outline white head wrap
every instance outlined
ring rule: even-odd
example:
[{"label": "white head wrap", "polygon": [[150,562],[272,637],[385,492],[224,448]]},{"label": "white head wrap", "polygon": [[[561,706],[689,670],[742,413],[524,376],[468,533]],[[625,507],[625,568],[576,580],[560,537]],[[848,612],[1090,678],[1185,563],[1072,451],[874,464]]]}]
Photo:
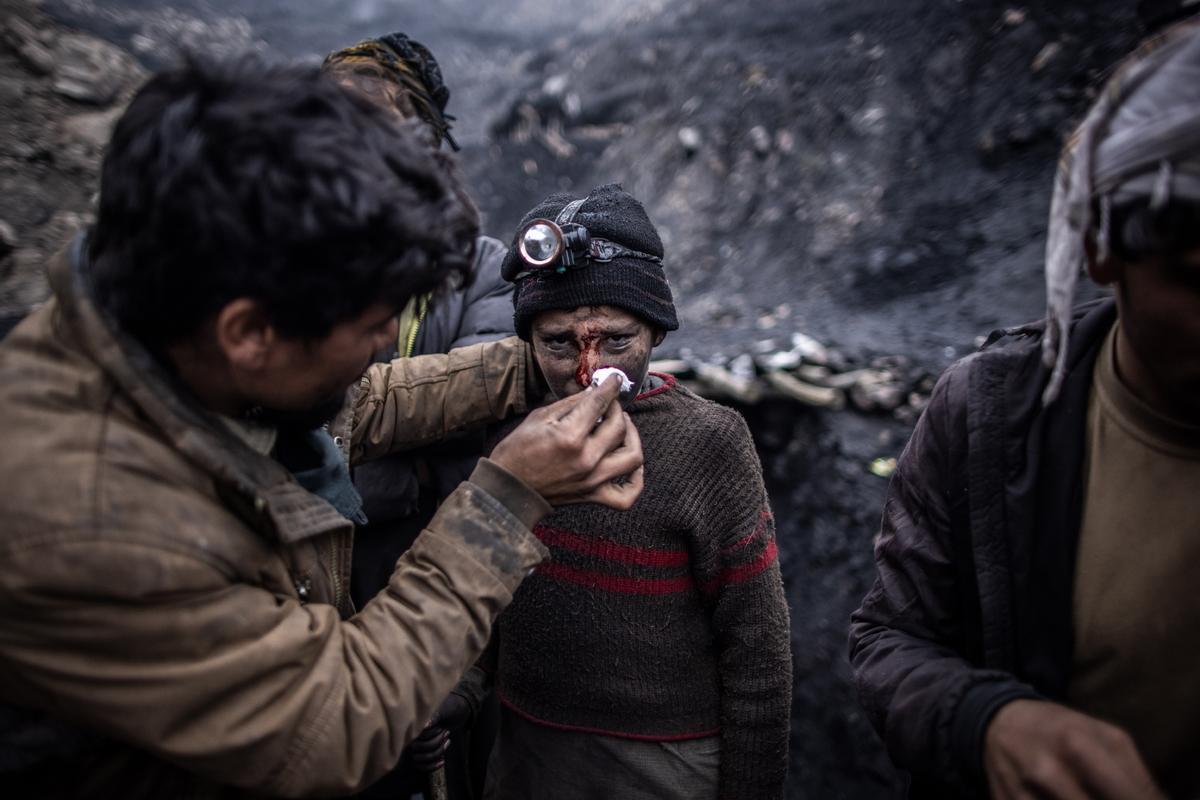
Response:
[{"label": "white head wrap", "polygon": [[[1050,214],[1046,256],[1047,324],[1043,345],[1043,362],[1053,371],[1043,396],[1045,406],[1055,401],[1064,379],[1070,322],[1076,281],[1085,264],[1085,238],[1094,234],[1099,260],[1108,258],[1110,214],[1113,204],[1144,197],[1159,208],[1173,196],[1200,202],[1200,17],[1176,25],[1144,46],[1118,68],[1063,151],[1056,176]],[[1092,220],[1093,204],[1099,206],[1099,220]]]}]

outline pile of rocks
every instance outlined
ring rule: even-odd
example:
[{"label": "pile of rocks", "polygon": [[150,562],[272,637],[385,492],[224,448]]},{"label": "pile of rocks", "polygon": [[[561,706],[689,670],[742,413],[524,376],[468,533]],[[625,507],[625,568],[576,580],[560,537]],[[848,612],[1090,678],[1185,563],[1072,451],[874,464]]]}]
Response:
[{"label": "pile of rocks", "polygon": [[0,194],[0,318],[20,315],[45,298],[47,291],[43,270],[45,259],[91,219],[91,204],[96,191],[100,159],[115,122],[147,73],[129,53],[97,37],[64,29],[47,18],[34,0],[0,0],[0,179],[6,190]]},{"label": "pile of rocks", "polygon": [[897,421],[912,424],[926,406],[936,378],[930,371],[899,355],[877,356],[863,363],[856,363],[845,355],[802,333],[794,333],[790,349],[741,354],[718,363],[700,360],[684,349],[681,358],[651,362],[651,370],[673,374],[692,391],[708,398],[745,405],[755,405],[765,400],[782,398],[808,406],[838,410],[848,408],[867,414],[891,414]]}]

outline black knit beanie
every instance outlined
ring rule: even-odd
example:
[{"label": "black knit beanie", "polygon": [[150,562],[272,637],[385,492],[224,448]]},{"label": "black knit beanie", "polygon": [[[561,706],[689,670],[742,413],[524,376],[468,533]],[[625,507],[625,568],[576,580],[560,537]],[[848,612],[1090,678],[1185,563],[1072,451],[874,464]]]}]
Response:
[{"label": "black knit beanie", "polygon": [[[610,305],[628,311],[664,331],[677,330],[678,324],[672,294],[661,263],[637,257],[618,256],[606,262],[584,259],[580,265],[561,271],[552,268],[529,269],[519,254],[517,246],[521,231],[532,221],[540,218],[554,220],[564,207],[578,198],[559,192],[548,197],[523,217],[502,265],[503,278],[514,283],[514,328],[521,338],[529,341],[531,320],[541,311],[570,309],[587,305]],[[624,191],[619,184],[608,184],[594,189],[586,198],[572,220],[587,228],[592,238],[605,239],[631,250],[662,258],[664,250],[658,234],[640,202]]]}]

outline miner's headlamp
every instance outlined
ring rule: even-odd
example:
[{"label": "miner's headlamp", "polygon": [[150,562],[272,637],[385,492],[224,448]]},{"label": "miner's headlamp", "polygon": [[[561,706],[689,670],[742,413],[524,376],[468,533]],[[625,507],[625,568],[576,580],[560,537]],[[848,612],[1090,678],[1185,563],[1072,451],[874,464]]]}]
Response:
[{"label": "miner's headlamp", "polygon": [[590,248],[591,237],[589,231],[581,225],[570,223],[562,225],[547,219],[534,219],[523,228],[518,238],[518,251],[523,261],[531,268],[556,267],[566,268],[576,265],[581,257],[586,256]]},{"label": "miner's headlamp", "polygon": [[643,259],[661,264],[662,258],[628,248],[609,240],[592,236],[587,227],[572,221],[584,200],[577,200],[567,205],[555,220],[537,218],[525,225],[519,233],[517,243],[518,254],[528,268],[516,276],[517,280],[543,269],[550,269],[558,273],[593,262],[605,263],[619,257]]},{"label": "miner's headlamp", "polygon": [[549,220],[543,219],[534,219],[521,233],[518,245],[520,256],[526,264],[536,267],[547,266],[555,261],[564,248],[564,236],[561,228]]}]

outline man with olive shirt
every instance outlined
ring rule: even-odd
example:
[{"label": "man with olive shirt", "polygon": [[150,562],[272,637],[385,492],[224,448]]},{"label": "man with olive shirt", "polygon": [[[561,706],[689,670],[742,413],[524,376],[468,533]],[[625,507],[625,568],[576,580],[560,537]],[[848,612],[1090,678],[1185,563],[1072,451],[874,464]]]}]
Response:
[{"label": "man with olive shirt", "polygon": [[[942,376],[892,479],[875,552],[878,580],[852,619],[850,651],[860,698],[898,765],[912,772],[916,797],[1113,798],[1200,797],[1200,682],[1196,682],[1200,605],[1194,588],[1200,555],[1200,512],[1194,498],[1200,483],[1200,18],[1170,28],[1118,67],[1064,151],[1055,183],[1045,264],[1048,301],[1046,321],[995,332],[982,351],[955,364]],[[1084,269],[1094,282],[1115,288],[1115,297],[1072,308],[1076,278]]]}]

